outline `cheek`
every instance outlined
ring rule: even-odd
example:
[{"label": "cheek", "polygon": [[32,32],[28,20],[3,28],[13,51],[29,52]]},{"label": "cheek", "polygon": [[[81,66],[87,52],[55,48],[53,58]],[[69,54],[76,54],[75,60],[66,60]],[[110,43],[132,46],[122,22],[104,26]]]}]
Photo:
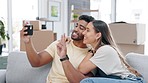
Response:
[{"label": "cheek", "polygon": [[90,34],[85,34],[84,40],[83,43],[88,44],[93,43],[96,39],[94,35]]}]

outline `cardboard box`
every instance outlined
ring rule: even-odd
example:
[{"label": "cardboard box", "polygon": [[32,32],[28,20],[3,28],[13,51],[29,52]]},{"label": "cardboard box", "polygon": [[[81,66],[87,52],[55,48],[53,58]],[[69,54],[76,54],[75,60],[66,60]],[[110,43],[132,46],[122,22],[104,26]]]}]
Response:
[{"label": "cardboard box", "polygon": [[116,43],[121,44],[134,44],[139,45],[144,44],[145,40],[145,29],[146,25],[144,24],[136,24],[122,23],[113,23],[109,24],[109,25],[112,32],[112,34],[116,42]]},{"label": "cardboard box", "polygon": [[[39,31],[35,31],[33,32],[32,41],[35,49],[38,51],[44,50],[46,47],[54,41],[55,41],[56,38],[54,34],[56,34],[52,32],[54,31],[48,30],[41,30]],[[23,41],[21,39],[20,41],[20,51],[25,51],[25,45]]]},{"label": "cardboard box", "polygon": [[120,50],[123,54],[124,56],[129,53],[132,52],[137,53],[144,54],[144,49],[145,45],[141,45],[127,44],[117,44]]},{"label": "cardboard box", "polygon": [[[37,31],[42,29],[42,25],[41,21],[37,20],[26,20],[30,22],[30,24],[34,25],[33,26],[33,30]],[[24,19],[23,21],[23,25],[26,25],[24,23]]]}]

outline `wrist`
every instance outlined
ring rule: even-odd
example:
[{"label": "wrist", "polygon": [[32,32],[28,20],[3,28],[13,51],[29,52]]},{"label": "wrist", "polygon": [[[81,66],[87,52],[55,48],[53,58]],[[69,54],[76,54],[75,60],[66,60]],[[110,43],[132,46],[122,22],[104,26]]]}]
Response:
[{"label": "wrist", "polygon": [[69,59],[68,55],[64,55],[66,56],[60,58],[60,60],[61,62],[66,60],[70,60]]},{"label": "wrist", "polygon": [[30,38],[26,39],[28,40],[24,40],[24,42],[26,45],[30,45],[32,43],[32,39]]},{"label": "wrist", "polygon": [[88,49],[88,52],[94,54],[94,52],[91,48],[89,51]]}]

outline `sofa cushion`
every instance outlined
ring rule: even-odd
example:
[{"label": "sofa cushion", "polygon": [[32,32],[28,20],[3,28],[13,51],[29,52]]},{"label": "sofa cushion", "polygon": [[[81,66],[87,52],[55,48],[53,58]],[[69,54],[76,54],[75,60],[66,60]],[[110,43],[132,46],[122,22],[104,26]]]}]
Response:
[{"label": "sofa cushion", "polygon": [[9,56],[0,56],[0,69],[6,69],[7,65],[7,57]]},{"label": "sofa cushion", "polygon": [[47,64],[47,65],[41,67],[37,67],[35,68],[31,66],[28,60],[27,56],[25,52],[11,52],[8,57],[7,69],[6,76],[6,83],[46,83],[46,78],[49,72],[51,64]]},{"label": "sofa cushion", "polygon": [[0,69],[0,83],[5,83],[6,81],[6,70],[4,69]]},{"label": "sofa cushion", "polygon": [[140,73],[142,74],[142,75],[146,81],[148,83],[148,55],[141,54],[135,53],[129,53],[126,55],[126,59],[128,63]]}]

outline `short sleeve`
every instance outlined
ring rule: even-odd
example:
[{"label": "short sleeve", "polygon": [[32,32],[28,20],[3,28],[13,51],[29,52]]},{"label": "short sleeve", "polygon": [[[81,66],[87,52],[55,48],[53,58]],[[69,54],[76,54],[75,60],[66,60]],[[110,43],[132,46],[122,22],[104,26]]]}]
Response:
[{"label": "short sleeve", "polygon": [[107,74],[107,75],[112,73],[112,71],[116,65],[120,62],[118,55],[118,54],[115,49],[108,45],[107,45],[100,47],[96,52],[92,58],[90,58],[90,61],[93,63],[104,72]]},{"label": "short sleeve", "polygon": [[53,57],[56,57],[54,56],[57,49],[57,46],[56,46],[58,42],[59,41],[55,41],[49,45],[45,50],[47,52]]}]

